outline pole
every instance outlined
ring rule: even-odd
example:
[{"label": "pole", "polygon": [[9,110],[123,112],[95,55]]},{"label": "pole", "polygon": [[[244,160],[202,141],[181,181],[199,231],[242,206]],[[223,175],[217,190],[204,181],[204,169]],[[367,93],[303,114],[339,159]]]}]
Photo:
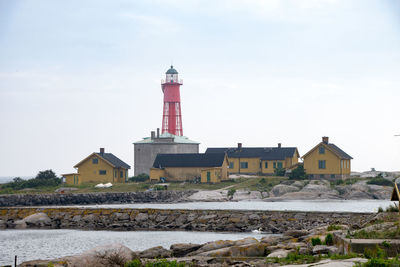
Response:
[{"label": "pole", "polygon": [[14,266],[15,267],[17,267],[17,255],[15,255]]}]

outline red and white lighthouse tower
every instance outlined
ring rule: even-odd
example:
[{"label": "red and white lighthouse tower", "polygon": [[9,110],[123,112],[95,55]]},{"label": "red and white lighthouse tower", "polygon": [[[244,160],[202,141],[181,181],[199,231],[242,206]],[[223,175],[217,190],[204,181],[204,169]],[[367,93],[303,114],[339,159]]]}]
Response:
[{"label": "red and white lighthouse tower", "polygon": [[179,136],[183,136],[182,119],[181,107],[180,98],[180,87],[182,84],[182,80],[178,82],[178,73],[171,64],[171,68],[166,72],[166,80],[162,82],[162,90],[164,94],[164,103],[162,125],[162,133],[168,133]]}]

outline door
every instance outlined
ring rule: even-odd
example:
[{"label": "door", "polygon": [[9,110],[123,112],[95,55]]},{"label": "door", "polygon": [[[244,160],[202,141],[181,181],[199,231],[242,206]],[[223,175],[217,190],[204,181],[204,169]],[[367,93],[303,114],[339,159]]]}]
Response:
[{"label": "door", "polygon": [[211,173],[209,172],[207,172],[207,182],[209,183],[211,180]]}]

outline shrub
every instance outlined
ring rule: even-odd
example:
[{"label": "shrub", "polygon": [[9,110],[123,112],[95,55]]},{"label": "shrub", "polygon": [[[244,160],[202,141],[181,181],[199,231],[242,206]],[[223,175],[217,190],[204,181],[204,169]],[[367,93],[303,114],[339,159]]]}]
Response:
[{"label": "shrub", "polygon": [[141,259],[135,259],[131,261],[125,263],[124,267],[141,267],[142,265],[141,261],[139,260]]},{"label": "shrub", "polygon": [[322,244],[321,239],[318,237],[314,238],[313,239],[312,237],[311,242],[313,246],[320,245]]},{"label": "shrub", "polygon": [[127,180],[130,182],[144,182],[148,180],[149,180],[149,175],[148,175],[144,173],[140,174],[136,176],[131,177]]},{"label": "shrub", "polygon": [[4,188],[11,188],[15,190],[20,190],[26,188],[34,188],[48,186],[58,186],[62,182],[61,178],[58,178],[54,172],[50,169],[51,170],[40,171],[36,176],[36,177],[32,179],[24,180],[19,177],[13,178],[13,182],[7,183],[2,186]]},{"label": "shrub", "polygon": [[342,226],[338,225],[336,225],[332,224],[334,225],[329,225],[327,228],[328,231],[341,230],[342,228]]},{"label": "shrub", "polygon": [[276,176],[284,176],[286,172],[287,171],[283,168],[275,168],[274,173]]},{"label": "shrub", "polygon": [[395,203],[392,205],[388,206],[385,210],[387,212],[399,212],[399,208]]},{"label": "shrub", "polygon": [[370,179],[372,180],[367,181],[367,184],[379,185],[384,186],[393,186],[393,182],[382,177],[378,177],[377,175],[377,177]]},{"label": "shrub", "polygon": [[379,207],[378,209],[378,213],[380,213],[384,211],[382,207]]},{"label": "shrub", "polygon": [[236,193],[236,189],[232,188],[230,189],[229,189],[227,193],[227,197],[230,199],[232,199],[235,193]]},{"label": "shrub", "polygon": [[334,243],[333,239],[333,235],[330,233],[328,233],[325,238],[325,244],[329,246],[332,246]]},{"label": "shrub", "polygon": [[307,174],[305,173],[304,166],[302,165],[300,165],[293,169],[292,172],[288,175],[289,179],[307,179]]}]

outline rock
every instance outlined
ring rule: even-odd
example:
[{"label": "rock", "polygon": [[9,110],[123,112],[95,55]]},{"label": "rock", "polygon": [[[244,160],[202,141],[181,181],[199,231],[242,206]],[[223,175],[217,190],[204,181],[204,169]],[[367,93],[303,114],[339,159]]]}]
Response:
[{"label": "rock", "polygon": [[279,258],[283,258],[287,257],[287,255],[292,251],[288,250],[281,249],[274,251],[267,256],[267,258],[272,258],[274,257]]},{"label": "rock", "polygon": [[27,226],[42,227],[51,225],[51,220],[46,213],[36,213],[26,217],[23,219],[27,225]]},{"label": "rock", "polygon": [[280,196],[281,196],[287,193],[299,191],[300,189],[298,187],[289,185],[279,184],[272,188],[271,192],[275,197]]},{"label": "rock", "polygon": [[172,251],[166,249],[161,246],[157,246],[157,247],[150,248],[139,253],[140,258],[167,258],[172,256]]},{"label": "rock", "polygon": [[200,248],[203,245],[198,244],[194,244],[188,243],[190,244],[181,243],[177,243],[179,244],[174,244],[170,246],[170,250],[172,250],[172,255],[175,257],[182,257],[188,254],[189,253],[194,251]]},{"label": "rock", "polygon": [[251,199],[252,200],[262,199],[263,198],[260,192],[258,191],[248,191],[238,190],[238,192],[237,190],[233,196],[232,200],[234,201],[249,200]]},{"label": "rock", "polygon": [[260,243],[253,243],[255,244],[251,244],[239,246],[234,246],[222,248],[205,252],[198,254],[198,256],[213,257],[256,257],[265,256],[266,244]]},{"label": "rock", "polygon": [[135,220],[136,221],[140,222],[148,220],[148,214],[146,213],[138,213],[140,214],[136,215]]},{"label": "rock", "polygon": [[296,181],[292,184],[291,185],[299,188],[300,189],[304,187],[306,182],[304,181]]},{"label": "rock", "polygon": [[274,236],[266,236],[262,238],[261,238],[260,242],[267,244],[270,246],[276,245],[281,239],[280,237]]},{"label": "rock", "polygon": [[2,229],[6,228],[6,222],[4,220],[0,220],[0,229]]},{"label": "rock", "polygon": [[319,192],[319,193],[331,191],[331,190],[330,186],[329,186],[324,183],[319,184],[311,183],[316,181],[312,181],[304,187],[301,191],[304,192]]},{"label": "rock", "polygon": [[290,236],[295,238],[299,238],[299,237],[307,235],[309,232],[306,230],[289,230],[284,233],[285,236]]},{"label": "rock", "polygon": [[235,242],[230,240],[219,240],[215,241],[212,241],[205,244],[202,247],[195,251],[187,255],[197,255],[204,252],[215,250],[223,248],[228,247],[235,245]]},{"label": "rock", "polygon": [[13,224],[12,224],[15,229],[26,229],[27,227],[27,225],[24,220],[16,220],[18,221],[14,221]]},{"label": "rock", "polygon": [[369,199],[373,198],[372,195],[366,192],[360,191],[351,191],[343,197],[347,198],[345,199]]},{"label": "rock", "polygon": [[269,197],[269,193],[267,192],[261,192],[262,199],[263,198],[268,198]]},{"label": "rock", "polygon": [[237,246],[247,245],[252,244],[259,243],[259,242],[256,238],[250,237],[246,238],[240,240],[234,241],[234,245]]},{"label": "rock", "polygon": [[333,254],[338,253],[338,248],[334,246],[319,245],[315,245],[317,246],[314,246],[312,252],[314,255],[317,254]]}]

